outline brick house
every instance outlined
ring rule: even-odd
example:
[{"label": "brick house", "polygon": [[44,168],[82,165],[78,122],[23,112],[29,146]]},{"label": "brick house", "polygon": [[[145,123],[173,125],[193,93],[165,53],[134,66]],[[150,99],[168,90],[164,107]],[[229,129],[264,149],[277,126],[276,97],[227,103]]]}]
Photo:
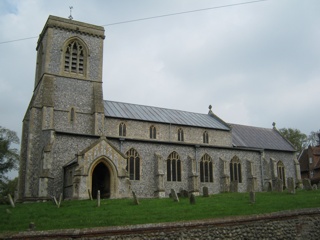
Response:
[{"label": "brick house", "polygon": [[301,177],[302,179],[309,178],[312,184],[316,184],[320,182],[320,145],[318,145],[314,147],[313,146],[309,146],[308,148],[303,150],[299,157],[299,160],[301,172]]}]

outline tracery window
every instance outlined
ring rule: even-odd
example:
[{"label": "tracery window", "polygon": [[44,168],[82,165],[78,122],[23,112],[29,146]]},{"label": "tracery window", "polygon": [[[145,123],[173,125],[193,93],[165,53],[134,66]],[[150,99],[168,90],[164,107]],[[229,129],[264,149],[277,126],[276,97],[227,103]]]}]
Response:
[{"label": "tracery window", "polygon": [[127,170],[129,174],[130,180],[140,180],[140,157],[138,153],[135,149],[132,148],[126,153],[127,157],[127,165],[126,170]]},{"label": "tracery window", "polygon": [[277,164],[277,168],[278,178],[282,180],[283,182],[283,186],[285,186],[285,170],[284,165],[280,160]]},{"label": "tracery window", "polygon": [[122,121],[119,125],[119,136],[121,136],[125,137],[126,135],[126,126]]},{"label": "tracery window", "polygon": [[209,138],[208,133],[206,130],[203,134],[203,143],[209,143]]},{"label": "tracery window", "polygon": [[150,128],[150,139],[156,139],[156,130],[155,126],[152,125]]},{"label": "tracery window", "polygon": [[179,128],[178,131],[178,141],[182,141],[183,143],[184,139],[184,133],[182,128]]},{"label": "tracery window", "polygon": [[235,156],[231,161],[230,164],[230,180],[233,181],[238,181],[240,184],[242,181],[241,164],[239,158]]},{"label": "tracery window", "polygon": [[211,157],[207,154],[206,154],[201,158],[200,165],[200,181],[203,182],[213,182],[213,165]]},{"label": "tracery window", "polygon": [[72,40],[67,46],[64,53],[64,71],[83,75],[85,66],[84,62],[86,57],[85,50],[81,43],[77,40]]},{"label": "tracery window", "polygon": [[181,161],[179,156],[176,152],[172,152],[168,157],[167,162],[167,181],[181,181]]}]

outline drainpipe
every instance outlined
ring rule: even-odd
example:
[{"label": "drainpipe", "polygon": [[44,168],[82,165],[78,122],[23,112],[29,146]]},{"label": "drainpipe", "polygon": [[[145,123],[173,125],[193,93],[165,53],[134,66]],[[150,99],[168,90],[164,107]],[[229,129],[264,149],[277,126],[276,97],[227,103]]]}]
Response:
[{"label": "drainpipe", "polygon": [[169,143],[171,140],[171,123],[169,123]]},{"label": "drainpipe", "polygon": [[263,166],[264,152],[265,151],[261,151],[260,161],[261,175],[261,186],[263,191],[264,187],[264,183],[263,178],[264,180]]}]

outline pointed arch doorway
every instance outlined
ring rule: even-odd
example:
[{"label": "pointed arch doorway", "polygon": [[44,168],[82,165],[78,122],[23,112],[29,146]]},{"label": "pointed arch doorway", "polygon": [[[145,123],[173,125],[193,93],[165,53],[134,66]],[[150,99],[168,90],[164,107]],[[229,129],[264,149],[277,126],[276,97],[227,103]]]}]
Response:
[{"label": "pointed arch doorway", "polygon": [[110,198],[110,172],[108,167],[102,162],[100,162],[100,163],[96,165],[92,173],[92,196],[95,200],[97,197],[97,191],[100,190],[100,194],[101,198]]}]

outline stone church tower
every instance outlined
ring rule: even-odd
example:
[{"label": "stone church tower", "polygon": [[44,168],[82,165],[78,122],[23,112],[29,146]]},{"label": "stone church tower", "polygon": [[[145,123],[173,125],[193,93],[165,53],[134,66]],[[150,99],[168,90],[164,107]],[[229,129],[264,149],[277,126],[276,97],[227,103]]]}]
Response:
[{"label": "stone church tower", "polygon": [[[84,149],[98,141],[100,136],[104,136],[104,113],[102,83],[103,50],[104,28],[102,27],[53,16],[49,16],[37,43],[37,62],[33,95],[23,121],[23,127],[19,181],[19,196],[21,200],[45,198],[63,192],[63,172],[64,166]],[[73,171],[70,181],[85,181],[80,177],[89,173],[82,173],[83,169],[78,170],[79,179],[75,179]]]}]

